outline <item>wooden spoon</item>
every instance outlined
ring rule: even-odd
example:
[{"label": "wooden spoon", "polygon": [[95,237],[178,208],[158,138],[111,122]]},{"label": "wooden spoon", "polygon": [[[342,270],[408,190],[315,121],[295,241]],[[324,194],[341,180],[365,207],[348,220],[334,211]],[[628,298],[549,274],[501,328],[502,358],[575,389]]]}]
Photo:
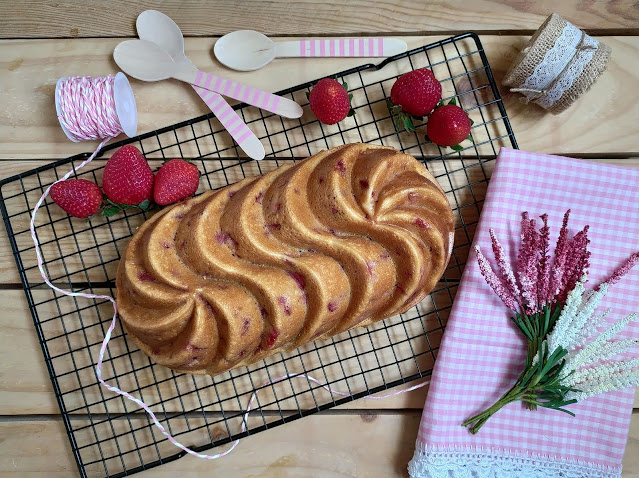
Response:
[{"label": "wooden spoon", "polygon": [[408,51],[406,41],[394,38],[351,38],[302,40],[279,42],[274,42],[263,34],[252,30],[241,30],[229,33],[220,38],[214,45],[214,52],[217,59],[223,64],[229,68],[241,71],[251,71],[259,69],[265,66],[277,57],[387,57]]},{"label": "wooden spoon", "polygon": [[[136,21],[137,32],[140,39],[150,41],[160,46],[170,55],[174,62],[179,63],[184,62],[195,68],[191,61],[184,55],[184,41],[182,33],[177,24],[168,16],[158,11],[152,10],[146,10],[139,15]],[[265,153],[263,145],[240,117],[230,106],[222,96],[217,93],[209,91],[197,86],[192,85],[195,90],[204,101],[244,152],[252,159],[259,160],[264,159]]]},{"label": "wooden spoon", "polygon": [[143,81],[158,81],[170,78],[174,78],[235,99],[288,118],[298,118],[302,116],[303,111],[300,105],[291,100],[244,84],[206,73],[196,68],[192,63],[182,61],[176,62],[167,51],[155,43],[145,40],[127,40],[117,45],[114,51],[114,58],[119,67],[126,73],[133,77]]}]

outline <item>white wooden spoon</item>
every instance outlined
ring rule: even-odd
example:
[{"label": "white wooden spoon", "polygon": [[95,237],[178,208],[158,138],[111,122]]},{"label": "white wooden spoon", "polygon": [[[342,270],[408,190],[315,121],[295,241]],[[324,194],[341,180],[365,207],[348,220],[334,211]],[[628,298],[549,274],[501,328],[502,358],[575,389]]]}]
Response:
[{"label": "white wooden spoon", "polygon": [[[192,63],[184,54],[184,41],[182,33],[177,24],[168,16],[158,11],[152,10],[146,10],[137,17],[136,24],[138,35],[142,40],[147,40],[155,43],[164,49],[176,63],[184,62],[195,68]],[[198,86],[192,85],[195,90],[204,101],[244,152],[252,159],[259,160],[264,159],[265,153],[263,145],[240,117],[218,93],[208,91]]]},{"label": "white wooden spoon", "polygon": [[176,62],[167,51],[155,43],[145,40],[128,40],[118,44],[114,50],[114,58],[119,67],[126,73],[133,77],[143,81],[158,81],[170,78],[174,78],[235,99],[288,118],[298,118],[302,116],[303,111],[300,105],[291,100],[244,84],[206,73],[198,69],[190,62]]},{"label": "white wooden spoon", "polygon": [[220,38],[214,45],[214,54],[219,61],[229,68],[241,71],[251,71],[259,69],[265,66],[277,57],[387,57],[408,51],[406,41],[394,38],[350,38],[302,40],[279,42],[274,42],[263,34],[252,30],[241,30],[229,33]]}]

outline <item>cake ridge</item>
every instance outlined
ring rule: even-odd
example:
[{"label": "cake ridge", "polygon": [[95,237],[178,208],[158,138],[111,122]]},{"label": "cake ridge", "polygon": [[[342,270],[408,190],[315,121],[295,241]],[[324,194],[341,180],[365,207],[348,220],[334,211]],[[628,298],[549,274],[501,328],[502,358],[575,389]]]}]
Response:
[{"label": "cake ridge", "polygon": [[157,362],[182,372],[215,374],[263,359],[270,355],[359,326],[366,325],[412,307],[430,291],[443,272],[450,255],[454,221],[446,196],[422,163],[389,147],[355,143],[324,151],[301,162],[286,165],[257,178],[247,178],[235,184],[203,194],[160,211],[140,227],[129,244],[116,274],[117,299],[123,326],[136,344]]}]

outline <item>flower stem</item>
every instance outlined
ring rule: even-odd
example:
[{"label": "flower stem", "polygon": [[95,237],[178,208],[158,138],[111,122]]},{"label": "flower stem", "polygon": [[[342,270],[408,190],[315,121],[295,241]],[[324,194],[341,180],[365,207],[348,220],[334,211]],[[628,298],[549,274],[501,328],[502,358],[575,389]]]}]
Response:
[{"label": "flower stem", "polygon": [[534,350],[537,355],[536,360],[529,355],[526,366],[515,383],[500,399],[487,409],[463,422],[462,426],[467,427],[470,433],[476,434],[487,420],[507,404],[516,401],[522,401],[528,409],[534,410],[539,406],[546,408],[572,413],[562,408],[576,401],[566,399],[566,392],[575,390],[560,384],[561,378],[565,376],[563,370],[565,363],[564,357],[568,352],[561,347],[557,347],[553,352],[549,354],[547,344],[539,340],[536,345],[529,344],[529,354]]},{"label": "flower stem", "polygon": [[468,427],[472,425],[469,429],[470,433],[476,434],[486,421],[503,407],[508,404],[519,400],[528,393],[528,390],[523,388],[518,385],[515,385],[496,402],[490,407],[484,411],[470,418],[461,424],[463,426]]},{"label": "flower stem", "polygon": [[[528,342],[527,367],[530,366],[537,355],[539,350],[539,345],[538,340],[533,340]],[[529,402],[525,402],[524,405],[526,409],[533,411],[537,410],[537,404]]]}]

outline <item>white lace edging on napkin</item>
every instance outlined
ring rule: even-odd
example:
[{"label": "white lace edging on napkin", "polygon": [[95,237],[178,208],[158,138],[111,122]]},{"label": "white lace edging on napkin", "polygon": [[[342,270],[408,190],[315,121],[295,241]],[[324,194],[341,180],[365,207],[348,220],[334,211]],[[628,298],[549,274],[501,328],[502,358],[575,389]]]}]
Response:
[{"label": "white lace edging on napkin", "polygon": [[560,460],[548,457],[536,456],[525,456],[502,450],[487,451],[477,451],[460,448],[455,449],[429,448],[423,443],[417,442],[415,454],[407,467],[411,478],[563,478],[620,478],[622,470],[613,470],[595,465],[576,461]]}]

